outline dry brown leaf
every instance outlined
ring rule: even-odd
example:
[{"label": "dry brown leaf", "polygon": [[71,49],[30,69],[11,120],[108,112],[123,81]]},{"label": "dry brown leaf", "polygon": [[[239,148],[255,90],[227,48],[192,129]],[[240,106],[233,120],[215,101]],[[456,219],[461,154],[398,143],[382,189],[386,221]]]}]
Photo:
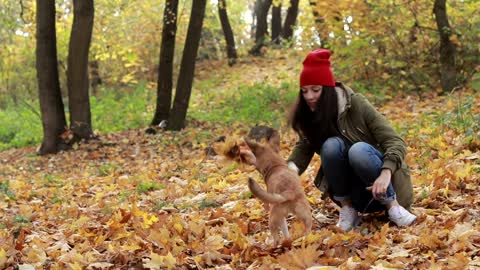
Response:
[{"label": "dry brown leaf", "polygon": [[315,244],[304,247],[299,248],[295,248],[279,256],[278,257],[279,264],[283,267],[287,269],[297,270],[301,270],[305,269],[314,265],[318,257],[322,256],[322,251],[317,250],[320,246]]}]

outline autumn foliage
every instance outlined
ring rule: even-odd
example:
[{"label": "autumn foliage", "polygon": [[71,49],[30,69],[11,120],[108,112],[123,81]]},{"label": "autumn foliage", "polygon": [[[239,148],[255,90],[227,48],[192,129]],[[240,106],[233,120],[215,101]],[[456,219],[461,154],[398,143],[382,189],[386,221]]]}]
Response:
[{"label": "autumn foliage", "polygon": [[[480,194],[479,181],[480,145],[477,137],[468,137],[445,118],[443,124],[437,125],[433,115],[459,110],[457,101],[465,98],[462,93],[449,97],[407,98],[395,97],[379,108],[403,134],[409,147],[408,159],[414,181],[415,200],[412,210],[419,218],[413,226],[401,229],[393,226],[384,215],[364,215],[360,227],[348,233],[338,231],[335,226],[338,211],[333,203],[321,199],[321,193],[313,186],[312,179],[320,164],[317,156],[301,179],[316,217],[312,234],[300,239],[301,225],[289,219],[291,231],[295,240],[291,249],[270,249],[267,216],[258,200],[252,198],[247,186],[247,177],[262,178],[253,167],[226,161],[213,151],[223,144],[219,137],[246,136],[249,125],[217,126],[200,122],[192,123],[191,128],[177,133],[163,131],[156,135],[147,135],[140,130],[104,135],[89,144],[80,144],[76,150],[45,157],[36,156],[33,148],[4,151],[0,155],[0,267],[10,269],[17,266],[53,269],[117,269],[121,268],[178,269],[205,269],[217,267],[224,269],[305,269],[312,266],[329,266],[344,269],[474,269],[480,266]],[[296,141],[294,133],[284,128],[281,143],[281,154],[286,157]],[[475,103],[480,102],[479,94],[471,93]],[[478,108],[474,107],[470,113],[478,116]]]}]

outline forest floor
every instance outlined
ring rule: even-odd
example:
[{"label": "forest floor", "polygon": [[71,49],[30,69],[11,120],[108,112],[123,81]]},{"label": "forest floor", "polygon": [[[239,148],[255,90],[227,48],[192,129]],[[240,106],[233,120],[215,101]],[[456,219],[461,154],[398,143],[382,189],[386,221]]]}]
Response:
[{"label": "forest floor", "polygon": [[[324,269],[480,269],[480,135],[477,120],[480,113],[480,94],[467,90],[446,95],[400,96],[389,99],[378,107],[405,139],[408,146],[407,162],[411,168],[415,197],[412,211],[419,219],[409,228],[397,228],[383,215],[364,215],[360,226],[348,232],[341,232],[335,226],[339,209],[329,200],[322,200],[320,191],[313,186],[313,178],[321,163],[317,156],[300,179],[316,216],[312,233],[300,238],[301,226],[295,219],[289,219],[290,230],[296,239],[291,247],[272,248],[268,230],[268,217],[259,201],[251,196],[246,184],[249,176],[261,183],[261,176],[250,166],[225,161],[210,150],[223,146],[219,138],[245,135],[250,128],[249,123],[226,125],[190,121],[187,129],[179,132],[159,131],[154,135],[148,135],[141,129],[101,135],[90,143],[76,145],[75,150],[47,156],[37,156],[35,147],[8,150],[0,153],[0,268],[15,269],[303,269],[314,266]],[[254,63],[240,63],[234,73],[225,71],[225,63],[212,63],[199,66],[198,80],[216,76],[226,76],[227,83],[211,90],[228,89],[234,76],[237,81],[276,80],[273,74],[294,74],[298,66],[288,66],[271,59],[259,60]],[[281,155],[287,157],[296,141],[296,136],[286,128],[281,130]]]}]

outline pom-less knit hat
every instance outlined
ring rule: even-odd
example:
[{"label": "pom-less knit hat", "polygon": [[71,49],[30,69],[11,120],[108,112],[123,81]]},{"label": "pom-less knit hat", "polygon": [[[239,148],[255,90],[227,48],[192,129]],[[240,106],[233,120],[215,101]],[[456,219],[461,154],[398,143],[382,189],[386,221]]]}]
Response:
[{"label": "pom-less knit hat", "polygon": [[326,49],[318,49],[313,51],[308,54],[303,62],[303,68],[300,77],[300,86],[313,85],[331,86],[335,86],[335,81],[330,65],[330,60],[331,52]]}]

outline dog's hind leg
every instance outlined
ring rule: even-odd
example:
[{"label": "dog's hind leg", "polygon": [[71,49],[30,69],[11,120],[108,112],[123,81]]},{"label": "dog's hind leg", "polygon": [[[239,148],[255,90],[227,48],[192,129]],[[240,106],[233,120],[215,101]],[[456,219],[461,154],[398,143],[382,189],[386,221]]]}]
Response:
[{"label": "dog's hind leg", "polygon": [[282,231],[284,237],[284,241],[282,242],[282,246],[285,247],[291,247],[292,243],[292,240],[289,233],[288,228],[287,222],[285,216],[282,221],[281,227],[281,231]]},{"label": "dog's hind leg", "polygon": [[279,243],[280,245],[280,232],[282,232],[284,236],[285,237],[289,237],[287,225],[285,217],[286,217],[287,213],[285,208],[277,204],[273,204],[275,205],[269,205],[271,206],[269,219],[269,228],[271,232],[274,239],[274,244],[275,248]]},{"label": "dog's hind leg", "polygon": [[290,237],[288,229],[288,225],[286,219],[287,218],[283,218],[280,225],[280,228],[282,232],[284,237],[286,240],[290,239]]},{"label": "dog's hind leg", "polygon": [[273,246],[276,247],[280,242],[280,235],[281,217],[272,213],[274,212],[272,210],[269,220],[269,228],[274,240]]},{"label": "dog's hind leg", "polygon": [[311,232],[312,222],[312,215],[310,209],[306,207],[297,207],[295,213],[296,217],[303,223],[304,227],[304,235],[306,235],[310,233]]}]

